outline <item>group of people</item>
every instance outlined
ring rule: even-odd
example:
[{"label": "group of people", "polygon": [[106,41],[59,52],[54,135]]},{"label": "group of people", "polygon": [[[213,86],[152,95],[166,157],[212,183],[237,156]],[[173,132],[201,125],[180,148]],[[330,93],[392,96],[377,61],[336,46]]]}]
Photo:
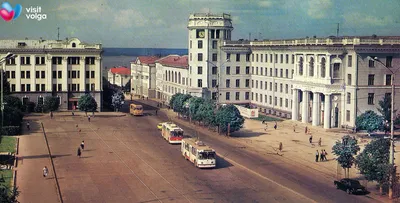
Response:
[{"label": "group of people", "polygon": [[327,157],[326,156],[328,155],[326,151],[324,150],[326,149],[322,149],[320,153],[317,149],[316,152],[316,160],[314,161],[318,162],[318,160],[323,161],[327,161]]},{"label": "group of people", "polygon": [[[263,119],[262,124],[266,125],[265,126],[264,130],[267,131],[268,125],[266,120],[264,120]],[[275,120],[274,129],[276,130],[278,126],[277,127],[277,123]]]}]

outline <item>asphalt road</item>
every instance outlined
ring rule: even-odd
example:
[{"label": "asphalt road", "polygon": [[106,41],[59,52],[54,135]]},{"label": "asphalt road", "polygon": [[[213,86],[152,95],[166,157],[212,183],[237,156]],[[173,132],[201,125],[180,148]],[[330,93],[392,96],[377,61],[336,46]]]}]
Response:
[{"label": "asphalt road", "polygon": [[[179,145],[170,145],[161,137],[160,132],[156,128],[156,124],[167,119],[165,115],[154,116],[154,107],[145,106],[146,115],[142,117],[109,115],[105,116],[95,116],[89,123],[84,116],[59,116],[52,120],[43,121],[48,136],[50,147],[52,152],[64,202],[213,202],[368,202],[372,200],[365,196],[348,195],[344,192],[335,189],[330,179],[321,175],[310,169],[288,163],[274,155],[257,154],[248,149],[238,145],[233,140],[198,132],[182,127],[188,134],[197,135],[216,150],[219,156],[217,160],[217,169],[197,169],[180,154]],[[81,140],[85,140],[85,148],[80,159],[75,155]]]}]

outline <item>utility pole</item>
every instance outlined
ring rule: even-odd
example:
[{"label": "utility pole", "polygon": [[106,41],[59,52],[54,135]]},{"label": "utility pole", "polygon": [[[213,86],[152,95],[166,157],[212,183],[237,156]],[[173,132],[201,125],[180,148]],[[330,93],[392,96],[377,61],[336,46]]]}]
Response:
[{"label": "utility pole", "polygon": [[57,38],[59,41],[60,34],[59,30],[61,29],[59,27],[57,28],[58,32]]},{"label": "utility pole", "polygon": [[339,35],[340,23],[337,23],[337,37],[339,37]]}]

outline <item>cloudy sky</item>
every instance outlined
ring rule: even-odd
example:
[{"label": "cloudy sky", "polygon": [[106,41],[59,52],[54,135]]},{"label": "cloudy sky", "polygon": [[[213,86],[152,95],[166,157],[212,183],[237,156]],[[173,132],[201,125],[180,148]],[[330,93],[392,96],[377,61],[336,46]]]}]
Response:
[{"label": "cloudy sky", "polygon": [[[46,39],[57,39],[57,27],[60,27],[60,38],[77,37],[86,42],[95,43],[101,43],[106,47],[121,47],[144,48],[150,47],[161,48],[187,48],[187,22],[189,14],[206,12],[217,13],[228,13],[232,15],[234,28],[233,39],[248,38],[250,32],[252,38],[265,39],[299,38],[309,36],[323,37],[336,34],[337,23],[340,23],[340,35],[400,35],[400,0],[9,0],[12,6],[18,3],[22,5],[23,10],[19,18],[11,22],[6,22],[0,19],[0,39],[19,39],[27,37],[31,39],[42,37]],[[25,8],[40,6],[42,13],[47,15],[47,20],[27,20]]]}]

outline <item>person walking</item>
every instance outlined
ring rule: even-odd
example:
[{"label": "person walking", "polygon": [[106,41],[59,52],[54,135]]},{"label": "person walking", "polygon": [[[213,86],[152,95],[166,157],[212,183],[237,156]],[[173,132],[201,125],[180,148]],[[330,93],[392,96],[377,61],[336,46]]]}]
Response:
[{"label": "person walking", "polygon": [[90,122],[90,114],[88,117],[88,122]]},{"label": "person walking", "polygon": [[322,142],[322,138],[319,138],[318,144],[321,148]]},{"label": "person walking", "polygon": [[322,149],[320,155],[320,160],[321,162],[324,161],[324,151]]},{"label": "person walking", "polygon": [[313,140],[312,135],[310,135],[309,140],[310,144],[312,144],[312,138]]},{"label": "person walking", "polygon": [[275,122],[274,128],[276,131],[277,127],[277,122]]},{"label": "person walking", "polygon": [[82,148],[82,152],[84,150],[84,146],[85,144],[83,140],[80,145],[80,147]]},{"label": "person walking", "polygon": [[267,131],[267,128],[268,126],[266,122],[265,125],[264,131]]},{"label": "person walking", "polygon": [[53,112],[51,110],[50,115],[51,119],[53,119]]},{"label": "person walking", "polygon": [[29,120],[26,125],[27,125],[27,129],[30,130],[30,125]]},{"label": "person walking", "polygon": [[279,147],[279,151],[282,152],[283,146],[282,142],[280,142]]},{"label": "person walking", "polygon": [[48,175],[48,170],[47,166],[44,166],[43,171],[43,177],[47,177]]},{"label": "person walking", "polygon": [[158,111],[159,110],[155,110],[155,115],[157,115]]},{"label": "person walking", "polygon": [[296,125],[293,125],[293,132],[296,132]]},{"label": "person walking", "polygon": [[81,151],[80,147],[78,147],[77,151],[77,155],[80,159],[81,155]]},{"label": "person walking", "polygon": [[305,134],[307,134],[308,130],[307,125],[305,128]]},{"label": "person walking", "polygon": [[316,151],[316,155],[315,153],[316,157],[315,161],[318,162],[319,157],[319,153],[317,149]]},{"label": "person walking", "polygon": [[324,160],[327,161],[329,161],[327,159],[327,155],[328,155],[326,151],[325,152],[325,148],[323,151],[324,153]]}]

